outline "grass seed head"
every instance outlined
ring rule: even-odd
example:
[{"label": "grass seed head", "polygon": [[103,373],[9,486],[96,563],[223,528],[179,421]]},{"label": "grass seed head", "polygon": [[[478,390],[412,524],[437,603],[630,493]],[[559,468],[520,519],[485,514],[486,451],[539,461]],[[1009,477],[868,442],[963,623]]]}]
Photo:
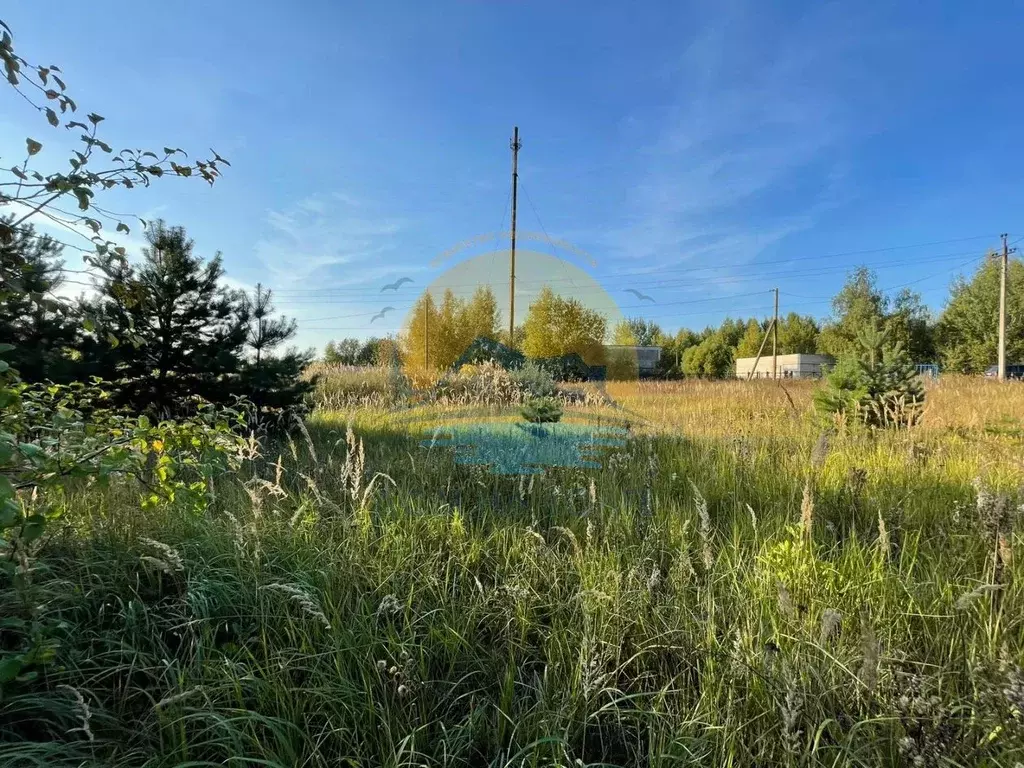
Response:
[{"label": "grass seed head", "polygon": [[803,494],[801,504],[801,518],[800,525],[804,537],[810,540],[813,531],[814,511],[814,495],[809,478],[804,485]]},{"label": "grass seed head", "polygon": [[91,719],[91,712],[87,703],[79,690],[69,685],[62,684],[58,686],[59,689],[68,691],[74,699],[76,709],[81,723],[78,727],[70,729],[68,733],[79,732],[84,734],[90,742],[96,740],[90,727]]},{"label": "grass seed head", "polygon": [[877,684],[880,652],[880,645],[876,637],[874,629],[869,619],[865,618],[862,622],[861,645],[862,659],[858,675],[861,682],[869,693],[874,691]]},{"label": "grass seed head", "polygon": [[820,644],[824,646],[832,641],[832,640],[840,634],[842,617],[838,611],[831,609],[825,609],[822,614],[820,638]]}]

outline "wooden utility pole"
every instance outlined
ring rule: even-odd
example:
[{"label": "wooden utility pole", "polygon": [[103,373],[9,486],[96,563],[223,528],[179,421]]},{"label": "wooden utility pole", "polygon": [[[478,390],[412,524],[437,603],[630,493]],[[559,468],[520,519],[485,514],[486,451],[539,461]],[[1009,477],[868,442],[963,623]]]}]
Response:
[{"label": "wooden utility pole", "polygon": [[515,266],[517,195],[518,173],[517,168],[518,152],[521,147],[518,131],[518,126],[515,126],[513,137],[510,144],[513,153],[512,174],[511,240],[510,263],[510,293],[509,298],[510,302],[509,317],[509,346],[514,348],[515,308]]},{"label": "wooden utility pole", "polygon": [[998,350],[998,379],[1002,381],[1006,380],[1006,356],[1005,352],[1006,332],[1006,284],[1009,252],[1007,242],[1007,234],[1002,234],[1003,249],[1001,263],[999,307]]},{"label": "wooden utility pole", "polygon": [[425,360],[425,370],[429,371],[429,317],[432,304],[431,297],[428,290],[426,296],[424,318],[424,338]]},{"label": "wooden utility pole", "polygon": [[772,324],[773,344],[772,374],[774,379],[778,379],[777,370],[778,332],[779,288],[774,288],[774,316]]}]

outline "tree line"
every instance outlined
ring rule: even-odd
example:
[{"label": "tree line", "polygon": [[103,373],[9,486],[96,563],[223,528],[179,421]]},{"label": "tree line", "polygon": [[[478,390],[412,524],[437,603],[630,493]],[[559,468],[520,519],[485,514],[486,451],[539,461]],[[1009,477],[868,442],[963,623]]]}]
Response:
[{"label": "tree line", "polygon": [[[779,354],[814,353],[829,355],[840,361],[860,354],[862,333],[875,328],[884,333],[887,345],[898,345],[915,364],[938,364],[946,371],[973,374],[984,372],[997,359],[1000,260],[996,256],[986,258],[972,275],[955,278],[945,306],[936,317],[931,313],[918,294],[906,288],[890,298],[879,288],[876,275],[864,266],[853,270],[838,293],[832,299],[832,315],[821,325],[811,316],[789,313],[779,318],[778,342]],[[753,318],[745,320],[726,319],[718,328],[707,328],[697,333],[684,328],[672,335],[646,329],[646,336],[661,340],[667,371],[683,375],[728,376],[735,359],[755,356],[770,325],[770,320]],[[1007,360],[1024,362],[1024,266],[1018,259],[1010,261],[1007,278]]]},{"label": "tree line", "polygon": [[[426,291],[413,307],[408,325],[399,339],[345,339],[327,344],[324,354],[325,361],[357,365],[383,364],[394,359],[418,368],[444,369],[452,365],[475,338],[488,338],[519,349],[529,358],[552,358],[576,353],[592,366],[608,362],[604,344],[661,346],[660,376],[728,377],[737,358],[755,357],[771,325],[770,318],[726,318],[721,324],[698,330],[681,328],[672,333],[653,321],[634,317],[620,322],[609,333],[607,317],[572,298],[562,297],[545,287],[537,296],[510,344],[491,288],[483,285],[469,300],[458,299],[449,288],[438,301]],[[788,311],[779,318],[778,354],[825,354],[839,360],[859,355],[861,333],[875,328],[884,333],[888,345],[899,345],[914,363],[939,364],[944,370],[972,374],[981,373],[997,360],[999,260],[994,256],[985,259],[972,276],[959,276],[951,286],[947,304],[935,317],[917,293],[905,288],[890,298],[879,288],[876,274],[865,266],[854,269],[832,301],[832,314],[823,323],[808,315]],[[1024,360],[1024,262],[1011,259],[1007,279],[1007,358],[1012,362]],[[764,352],[771,353],[770,339]]]},{"label": "tree line", "polygon": [[604,344],[608,322],[602,313],[588,308],[579,300],[560,296],[545,286],[530,305],[525,321],[514,329],[514,337],[510,340],[507,328],[503,328],[495,296],[490,286],[480,286],[468,300],[457,297],[451,289],[446,289],[438,302],[430,291],[425,291],[413,305],[405,331],[396,339],[371,338],[364,341],[352,337],[330,342],[326,345],[323,355],[324,362],[351,365],[383,365],[393,361],[415,369],[443,370],[452,366],[476,340],[488,339],[521,351],[528,357],[536,359],[556,358],[577,354],[589,365],[600,365],[605,361]]},{"label": "tree line", "polygon": [[[97,274],[94,294],[68,304],[44,300],[67,283],[61,244],[23,224],[0,247],[0,258],[7,280],[16,275],[21,288],[0,298],[0,337],[15,346],[8,359],[25,381],[68,382],[96,377],[110,382],[115,401],[134,410],[171,415],[194,395],[219,404],[244,396],[264,412],[298,404],[311,385],[300,376],[314,354],[284,347],[298,331],[295,322],[275,313],[271,291],[259,286],[248,293],[227,288],[220,254],[204,261],[184,229],[157,221],[146,228],[146,246],[137,264],[121,259],[114,269]],[[669,332],[651,320],[633,317],[609,330],[606,316],[545,286],[530,305],[523,322],[509,340],[491,287],[481,286],[467,301],[446,290],[438,301],[428,290],[417,300],[404,333],[397,338],[344,339],[327,344],[324,360],[352,365],[382,365],[390,363],[440,370],[450,367],[476,339],[493,339],[538,360],[577,354],[590,367],[609,363],[606,345],[656,345],[663,349],[658,373],[663,376],[725,377],[731,374],[736,358],[755,356],[771,324],[767,318],[727,318],[718,326]],[[859,333],[877,326],[916,363],[939,363],[946,370],[968,373],[984,372],[996,359],[999,261],[989,257],[971,276],[955,279],[944,311],[934,318],[917,293],[905,289],[890,298],[878,287],[876,275],[867,268],[856,268],[832,301],[832,316],[823,323],[793,311],[779,317],[778,353],[822,353],[841,359],[857,354]],[[1008,361],[1024,360],[1024,263],[1012,259],[1008,273]]]}]

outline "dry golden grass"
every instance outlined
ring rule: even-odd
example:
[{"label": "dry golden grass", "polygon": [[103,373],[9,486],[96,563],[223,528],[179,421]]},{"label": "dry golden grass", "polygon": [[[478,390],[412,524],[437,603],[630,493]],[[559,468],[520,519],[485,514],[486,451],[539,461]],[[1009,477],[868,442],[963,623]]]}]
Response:
[{"label": "dry golden grass", "polygon": [[622,406],[650,421],[654,426],[695,436],[737,436],[768,432],[775,434],[801,424],[811,411],[814,381],[791,382],[781,385],[765,381],[725,381],[687,380],[667,382],[608,382],[606,390]]},{"label": "dry golden grass", "polygon": [[821,480],[841,485],[852,468],[864,469],[879,477],[934,475],[952,482],[968,482],[977,477],[992,485],[1009,489],[1024,485],[1024,382],[995,382],[978,377],[949,375],[928,383],[923,421],[913,429],[869,434],[862,430],[838,430],[814,412],[813,393],[820,384],[814,381],[703,381],[608,383],[607,390],[623,408],[647,420],[647,430],[690,438],[755,444],[763,450],[788,450],[793,472],[806,461],[823,432],[832,432],[830,459]]},{"label": "dry golden grass", "polygon": [[[658,424],[697,435],[724,436],[764,432],[777,435],[787,422],[797,424],[813,416],[813,393],[820,383],[810,380],[777,382],[728,380],[724,381],[687,380],[666,382],[609,382],[606,390],[617,402]],[[926,385],[927,400],[920,430],[924,432],[959,430],[991,430],[998,426],[1007,427],[1024,419],[1024,382],[998,382],[978,377],[948,375]]]}]

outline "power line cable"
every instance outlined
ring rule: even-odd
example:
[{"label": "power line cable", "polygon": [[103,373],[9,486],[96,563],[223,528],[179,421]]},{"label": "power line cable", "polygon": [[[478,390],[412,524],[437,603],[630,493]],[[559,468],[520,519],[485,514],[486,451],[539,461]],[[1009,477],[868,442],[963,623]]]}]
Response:
[{"label": "power line cable", "polygon": [[[753,273],[715,278],[715,285],[734,285],[753,282],[760,282],[769,277],[786,277],[791,278],[820,276],[847,271],[847,267],[823,267],[797,271],[773,271],[761,273]],[[919,259],[893,262],[893,261],[861,265],[883,270],[912,265],[962,259],[964,252],[934,257],[925,260]],[[282,306],[318,305],[336,302],[341,296],[330,300],[290,300],[278,301]],[[596,292],[610,296],[610,292],[601,285],[580,286],[577,293]],[[679,279],[658,281],[657,285],[664,287],[679,287],[680,283],[690,282]],[[470,295],[471,291],[456,291],[452,291],[458,298]],[[376,303],[379,299],[375,297],[364,301],[351,302],[356,304],[372,302]],[[490,286],[486,283],[475,283],[473,288]],[[968,264],[983,257],[972,256]],[[645,288],[646,283],[632,283]]]},{"label": "power line cable", "polygon": [[[798,261],[823,260],[838,258],[854,255],[861,255],[934,246],[987,238],[992,235],[985,235],[908,245],[904,245],[829,254],[821,254],[762,261],[734,262],[699,267],[685,266],[657,266],[639,270],[614,271],[590,275],[593,279],[627,277],[631,276],[650,277],[667,272],[674,273],[683,273],[709,271],[732,268],[745,268],[779,264],[787,264]],[[279,293],[302,293],[336,291],[364,291],[365,288],[282,289]],[[522,282],[550,282],[550,280],[540,279],[529,281],[521,281],[517,279],[517,283]],[[449,284],[454,287],[478,284]],[[569,281],[574,278],[564,278]]]},{"label": "power line cable", "polygon": [[[969,261],[955,267],[929,275],[912,282],[884,287],[879,289],[883,293],[944,275],[955,269],[986,258],[983,256],[974,258]],[[763,295],[766,291],[758,291],[743,294],[682,302],[666,303],[659,306],[731,301],[740,298],[759,295]],[[717,309],[696,313],[679,314],[675,313],[648,313],[644,315],[643,319],[666,317],[678,318],[704,316],[721,313]],[[794,294],[784,294],[798,298],[814,299],[812,301],[789,305],[789,309],[798,309],[831,303],[833,297],[801,297]],[[373,330],[372,326],[353,326],[351,327],[307,327],[303,330]],[[761,307],[753,307],[736,310],[740,314],[772,309],[773,305],[768,305]],[[632,308],[647,307],[651,305],[640,305],[617,307],[619,310]],[[344,319],[345,315],[334,318],[321,318],[324,319]]]}]

